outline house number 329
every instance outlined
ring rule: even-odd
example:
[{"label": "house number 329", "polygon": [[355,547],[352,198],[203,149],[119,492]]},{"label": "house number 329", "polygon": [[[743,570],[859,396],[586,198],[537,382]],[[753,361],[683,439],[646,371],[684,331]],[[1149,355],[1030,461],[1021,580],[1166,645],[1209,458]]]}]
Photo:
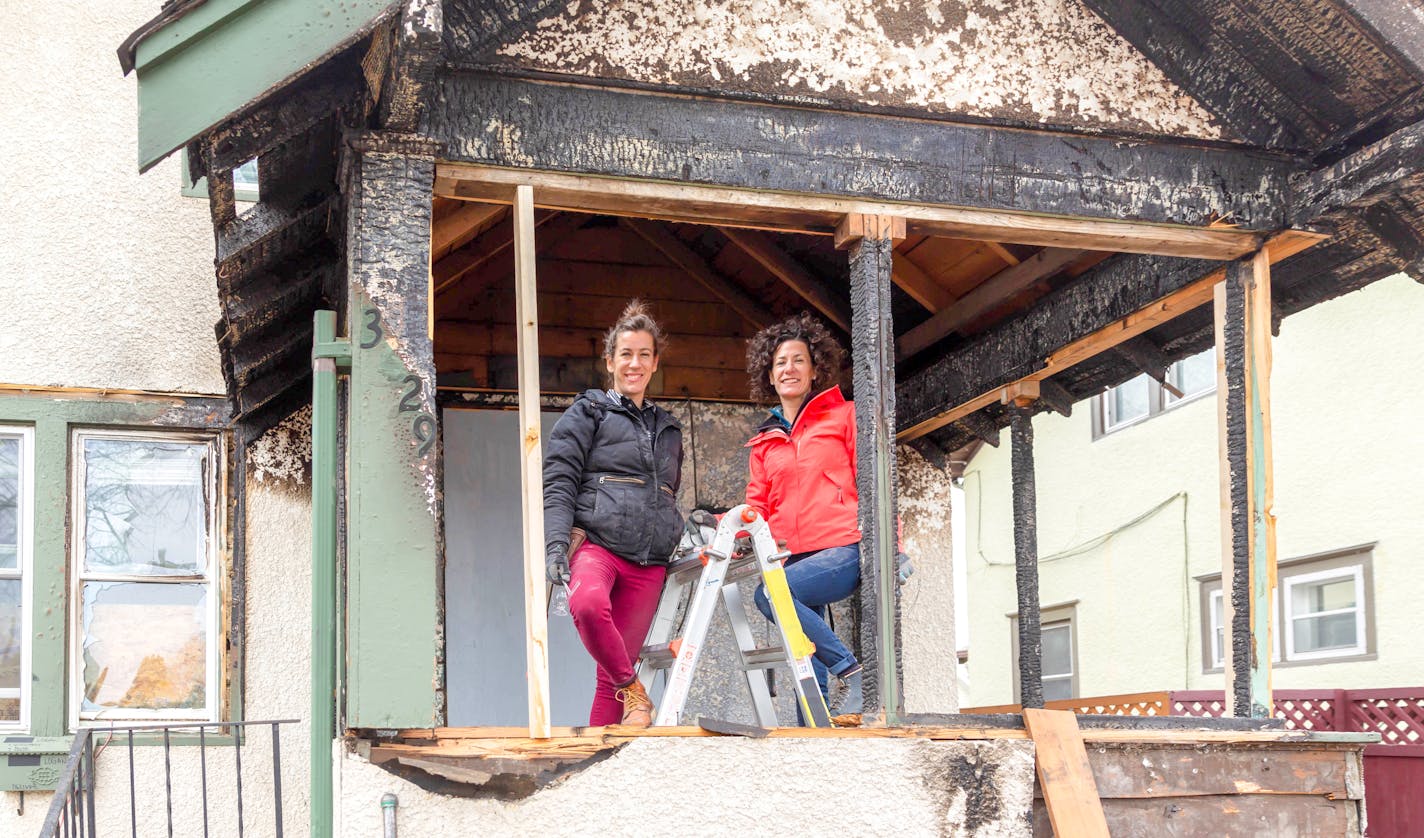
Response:
[{"label": "house number 329", "polygon": [[[423,379],[413,374],[407,374],[402,381],[402,392],[398,405],[398,413],[411,413],[410,432],[417,446],[417,456],[425,456],[434,445],[436,433],[436,420],[432,414],[421,409],[424,402],[425,388]],[[373,349],[384,340],[384,333],[379,312],[375,309],[369,308],[363,311],[363,333],[359,344],[362,349]]]}]

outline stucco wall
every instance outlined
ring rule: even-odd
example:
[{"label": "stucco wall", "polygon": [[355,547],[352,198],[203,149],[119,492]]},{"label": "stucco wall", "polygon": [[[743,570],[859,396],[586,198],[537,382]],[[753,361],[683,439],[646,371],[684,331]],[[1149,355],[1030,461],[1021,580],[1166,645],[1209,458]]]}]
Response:
[{"label": "stucco wall", "polygon": [[103,3],[50,4],[7,3],[0,6],[0,75],[8,80],[6,118],[0,122],[0,371],[0,383],[221,393],[223,386],[213,329],[219,313],[212,265],[213,241],[206,200],[180,197],[179,161],[172,157],[142,177],[136,173],[136,82],[121,75],[114,51],[120,40],[159,11],[155,0],[115,0]]},{"label": "stucco wall", "polygon": [[1208,113],[1078,0],[954,0],[942,2],[852,0],[841,5],[805,0],[726,4],[714,0],[586,3],[576,2],[496,52],[495,60],[537,70],[691,88],[768,95],[1085,128],[1218,138],[1224,135]]},{"label": "stucco wall", "polygon": [[454,798],[426,791],[354,755],[338,754],[340,835],[381,835],[381,797],[388,792],[398,796],[398,826],[401,835],[527,835],[572,836],[629,832],[649,836],[798,834],[834,836],[859,835],[1027,836],[1030,832],[1028,814],[1033,788],[1033,747],[1030,741],[946,742],[901,739],[648,739],[635,740],[610,758],[567,777],[560,784],[515,802]]},{"label": "stucco wall", "polygon": [[[310,494],[305,482],[251,478],[247,486],[246,666],[242,715],[249,720],[299,719],[296,724],[282,725],[280,736],[284,823],[290,834],[304,834],[308,816],[308,736],[310,665]],[[270,727],[252,728],[241,754],[245,834],[259,837],[276,834],[272,803],[272,752]],[[97,754],[96,799],[99,835],[127,835],[129,831],[129,765],[125,740],[98,738],[95,744],[105,746]],[[201,756],[196,746],[182,745],[171,750],[175,835],[201,834]],[[143,745],[134,750],[140,836],[166,834],[163,748]],[[209,749],[207,756],[209,812],[214,835],[236,834],[237,806],[235,756],[231,745]],[[7,791],[0,803],[0,836],[37,835],[49,805],[50,794],[26,793],[23,817],[17,814],[19,794]]]},{"label": "stucco wall", "polygon": [[[1276,688],[1363,688],[1424,684],[1424,613],[1415,602],[1424,529],[1424,433],[1420,432],[1421,397],[1411,385],[1424,352],[1424,287],[1401,274],[1286,319],[1274,347],[1272,398],[1278,555],[1283,560],[1376,541],[1372,592],[1378,647],[1377,660],[1283,666],[1273,671]],[[1078,404],[1070,418],[1046,414],[1035,418],[1039,544],[1042,606],[1076,601],[1081,696],[1167,689],[1221,689],[1223,675],[1202,672],[1199,585],[1192,577],[1221,571],[1216,396],[1208,395],[1092,442],[1090,401]],[[1012,702],[1009,619],[1015,607],[1008,438],[1001,448],[982,448],[965,474],[972,695],[960,697],[965,706]],[[1116,530],[1116,534],[1099,545],[1094,540]],[[1119,528],[1147,513],[1135,526]]]}]

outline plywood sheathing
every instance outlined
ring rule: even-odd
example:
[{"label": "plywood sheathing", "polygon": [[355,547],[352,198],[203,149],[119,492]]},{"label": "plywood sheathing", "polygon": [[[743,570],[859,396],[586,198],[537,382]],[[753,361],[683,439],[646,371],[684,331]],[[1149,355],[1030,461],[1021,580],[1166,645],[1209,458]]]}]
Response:
[{"label": "plywood sheathing", "polygon": [[620,80],[649,85],[779,97],[806,101],[961,115],[1028,124],[1219,139],[1226,136],[1211,115],[1077,0],[976,0],[936,3],[858,0],[834,5],[805,0],[727,4],[703,0],[691,2],[616,0],[605,3],[574,3],[491,55],[454,55],[456,62],[500,64],[538,71]]}]

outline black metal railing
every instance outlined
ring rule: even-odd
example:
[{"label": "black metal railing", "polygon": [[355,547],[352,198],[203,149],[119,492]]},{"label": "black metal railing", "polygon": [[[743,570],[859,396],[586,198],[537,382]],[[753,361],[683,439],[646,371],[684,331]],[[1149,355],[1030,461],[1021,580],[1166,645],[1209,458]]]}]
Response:
[{"label": "black metal railing", "polygon": [[94,763],[91,731],[86,729],[76,734],[62,774],[58,782],[49,810],[41,828],[41,838],[93,838],[96,834],[94,810]]},{"label": "black metal railing", "polygon": [[[40,838],[95,838],[95,741],[100,740],[97,750],[100,754],[111,744],[127,745],[130,835],[137,838],[140,794],[135,759],[136,748],[150,747],[150,737],[162,738],[164,801],[168,837],[175,836],[171,753],[174,732],[190,735],[196,731],[199,763],[203,836],[209,836],[211,828],[224,835],[234,834],[225,826],[210,825],[209,794],[209,748],[228,750],[227,742],[209,745],[209,731],[231,738],[237,837],[245,834],[242,756],[243,740],[252,736],[245,728],[270,727],[272,810],[277,838],[284,834],[281,774],[280,726],[296,722],[294,719],[235,722],[197,722],[86,728],[78,732],[40,834]],[[135,732],[142,734],[136,744]]]}]

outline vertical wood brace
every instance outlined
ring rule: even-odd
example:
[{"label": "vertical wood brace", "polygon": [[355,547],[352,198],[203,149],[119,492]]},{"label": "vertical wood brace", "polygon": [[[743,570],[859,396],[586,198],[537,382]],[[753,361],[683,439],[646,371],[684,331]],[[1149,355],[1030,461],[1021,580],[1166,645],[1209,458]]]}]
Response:
[{"label": "vertical wood brace", "polygon": [[527,677],[530,738],[543,739],[551,736],[546,597],[543,554],[544,538],[538,330],[534,205],[531,185],[516,186],[513,215],[516,285],[517,353],[520,427],[521,431],[521,469]]},{"label": "vertical wood brace", "polygon": [[896,574],[896,472],[894,444],[895,390],[894,345],[890,299],[893,240],[888,234],[853,239],[849,255],[852,326],[853,383],[855,400],[857,486],[860,500],[858,514],[862,535],[860,603],[862,628],[859,653],[864,670],[865,719],[868,724],[896,724],[903,709],[900,685],[900,618]]},{"label": "vertical wood brace", "polygon": [[1035,469],[1033,451],[1032,398],[1027,396],[1008,399],[1007,410],[1010,416],[1011,448],[1012,503],[1018,612],[1018,658],[1021,707],[1041,709],[1044,705],[1042,685],[1041,646],[1041,620],[1039,599]]},{"label": "vertical wood brace", "polygon": [[1215,310],[1221,462],[1224,616],[1228,714],[1245,717],[1268,718],[1274,713],[1271,692],[1272,598],[1276,583],[1276,551],[1269,386],[1271,367],[1271,303],[1269,261],[1265,250],[1227,266],[1225,281],[1215,288]]}]

